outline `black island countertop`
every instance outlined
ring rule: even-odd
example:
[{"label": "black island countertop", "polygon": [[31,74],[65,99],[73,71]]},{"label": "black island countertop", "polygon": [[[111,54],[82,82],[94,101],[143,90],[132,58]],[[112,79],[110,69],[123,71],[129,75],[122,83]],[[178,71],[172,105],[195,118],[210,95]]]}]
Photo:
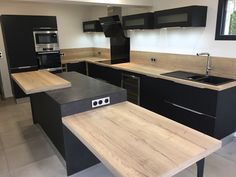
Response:
[{"label": "black island countertop", "polygon": [[126,90],[115,86],[100,80],[95,79],[76,72],[69,72],[65,73],[62,73],[56,74],[60,77],[70,82],[71,82],[71,87],[63,89],[48,91],[44,93],[49,96],[52,99],[58,104],[61,106],[62,116],[70,115],[75,113],[80,112],[86,111],[92,108],[92,100],[106,97],[110,96],[111,105],[112,104],[116,103],[114,102],[118,102],[125,101],[124,96],[126,99]]}]

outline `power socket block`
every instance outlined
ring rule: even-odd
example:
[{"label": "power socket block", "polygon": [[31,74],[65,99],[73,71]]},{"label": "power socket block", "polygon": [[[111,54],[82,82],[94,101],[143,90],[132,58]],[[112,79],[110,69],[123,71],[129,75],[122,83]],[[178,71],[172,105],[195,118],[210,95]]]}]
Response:
[{"label": "power socket block", "polygon": [[110,97],[104,97],[106,98],[95,99],[97,100],[92,100],[92,108],[95,108],[107,105],[111,104],[110,103]]}]

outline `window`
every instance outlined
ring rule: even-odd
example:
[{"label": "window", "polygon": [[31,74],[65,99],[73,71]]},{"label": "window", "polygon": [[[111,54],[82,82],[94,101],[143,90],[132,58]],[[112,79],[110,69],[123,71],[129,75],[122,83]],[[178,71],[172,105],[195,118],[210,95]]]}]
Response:
[{"label": "window", "polygon": [[216,32],[216,40],[236,40],[236,0],[219,0],[218,11],[217,21]]}]

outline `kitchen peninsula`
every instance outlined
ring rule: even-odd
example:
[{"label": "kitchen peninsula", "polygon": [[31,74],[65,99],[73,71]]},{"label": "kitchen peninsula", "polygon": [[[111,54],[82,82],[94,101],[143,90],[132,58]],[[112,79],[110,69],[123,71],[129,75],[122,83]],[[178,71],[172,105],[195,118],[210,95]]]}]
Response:
[{"label": "kitchen peninsula", "polygon": [[68,88],[36,93],[30,95],[34,122],[39,124],[64,158],[66,162],[67,172],[70,175],[87,168],[100,162],[104,163],[116,176],[171,176],[178,173],[192,164],[197,163],[198,167],[198,176],[203,177],[204,158],[219,149],[222,146],[220,141],[166,118],[140,107],[126,101],[126,90],[89,77],[73,72],[57,74],[58,76],[70,82],[72,86]]}]

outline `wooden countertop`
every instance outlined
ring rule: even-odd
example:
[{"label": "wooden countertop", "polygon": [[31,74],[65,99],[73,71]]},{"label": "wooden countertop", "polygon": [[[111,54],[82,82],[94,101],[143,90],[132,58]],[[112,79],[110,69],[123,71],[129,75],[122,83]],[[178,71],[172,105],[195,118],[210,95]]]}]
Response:
[{"label": "wooden countertop", "polygon": [[115,176],[130,177],[169,177],[176,174],[219,149],[222,146],[220,141],[203,134],[185,126],[166,118],[140,107],[128,102],[125,102],[117,104],[62,118],[63,124],[91,150],[102,162],[107,167],[111,170]]},{"label": "wooden countertop", "polygon": [[112,68],[121,70],[128,71],[141,74],[152,77],[157,78],[159,78],[169,80],[174,82],[191,86],[200,88],[204,88],[213,90],[220,91],[234,87],[236,87],[236,81],[216,86],[214,85],[206,84],[198,82],[187,80],[175,78],[162,75],[160,74],[162,74],[175,71],[177,70],[171,70],[155,67],[151,66],[147,66],[139,64],[131,63],[124,63],[120,64],[108,65],[101,63],[97,63],[97,64],[109,67],[113,67]]},{"label": "wooden countertop", "polygon": [[63,64],[72,63],[76,63],[86,61],[94,62],[101,61],[109,60],[110,59],[106,59],[97,57],[86,57],[84,58],[80,58],[66,59],[62,59],[61,62]]},{"label": "wooden countertop", "polygon": [[183,84],[191,86],[200,88],[204,88],[219,91],[221,91],[229,88],[236,87],[236,81],[217,86],[213,85],[196,82],[188,80],[180,79],[166,76],[160,75],[162,74],[175,71],[177,70],[165,69],[152,66],[144,65],[133,63],[125,63],[119,64],[109,65],[102,63],[98,63],[98,61],[101,61],[108,60],[108,59],[93,57],[88,57],[86,58],[77,59],[67,60],[62,60],[62,63],[74,63],[78,62],[85,61],[112,68],[121,70],[128,71],[140,74],[149,76],[151,77],[164,79]]},{"label": "wooden countertop", "polygon": [[12,77],[19,86],[26,94],[30,94],[42,92],[46,91],[59,89],[64,88],[71,87],[71,83],[65,80],[58,76],[47,71],[30,71],[32,72],[27,72],[17,73],[11,74]]}]

